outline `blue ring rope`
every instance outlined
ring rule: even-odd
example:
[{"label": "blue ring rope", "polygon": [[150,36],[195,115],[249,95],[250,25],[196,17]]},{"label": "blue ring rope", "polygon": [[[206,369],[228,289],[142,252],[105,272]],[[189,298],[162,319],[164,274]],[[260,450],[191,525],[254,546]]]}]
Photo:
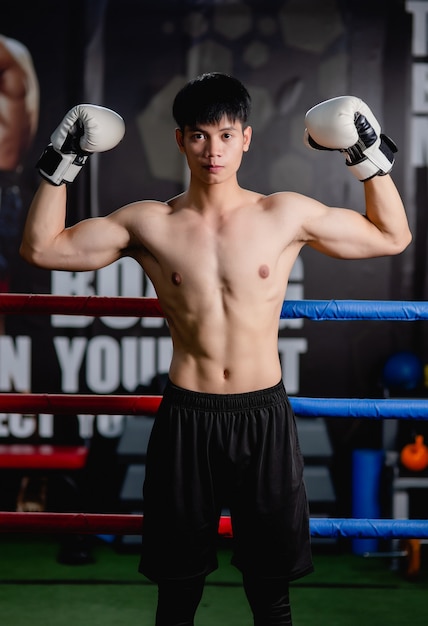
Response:
[{"label": "blue ring rope", "polygon": [[350,320],[405,321],[428,320],[428,302],[418,301],[395,301],[355,300],[285,300],[282,306],[280,319],[296,319],[305,318],[317,321],[338,320]]},{"label": "blue ring rope", "polygon": [[294,411],[299,417],[321,417],[367,419],[383,420],[388,419],[407,419],[424,420],[428,419],[428,399],[363,399],[341,398],[326,398],[294,397],[289,398]]},{"label": "blue ring rope", "polygon": [[310,518],[310,532],[312,537],[336,537],[359,538],[377,538],[386,539],[409,538],[418,538],[423,539],[428,538],[428,520],[377,519],[364,519]]}]

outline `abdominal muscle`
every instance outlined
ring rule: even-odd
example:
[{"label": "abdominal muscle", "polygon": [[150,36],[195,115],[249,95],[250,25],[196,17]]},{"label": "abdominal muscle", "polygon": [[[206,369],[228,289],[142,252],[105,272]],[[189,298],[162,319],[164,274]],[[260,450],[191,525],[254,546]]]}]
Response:
[{"label": "abdominal muscle", "polygon": [[242,310],[242,316],[224,309],[219,313],[213,312],[209,315],[201,317],[201,321],[198,325],[198,317],[191,320],[186,316],[175,316],[174,322],[169,324],[174,347],[170,370],[170,377],[173,383],[181,387],[199,392],[223,394],[242,393],[268,388],[277,384],[281,378],[281,369],[278,353],[278,317],[262,315],[259,306],[248,320],[248,309],[238,306],[237,311]]}]

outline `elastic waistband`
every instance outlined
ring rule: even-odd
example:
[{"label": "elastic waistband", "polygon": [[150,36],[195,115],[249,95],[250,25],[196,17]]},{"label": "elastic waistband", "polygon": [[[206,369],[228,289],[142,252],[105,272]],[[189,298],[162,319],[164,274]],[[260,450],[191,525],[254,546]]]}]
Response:
[{"label": "elastic waistband", "polygon": [[163,398],[172,405],[179,405],[191,409],[207,411],[229,411],[261,408],[282,403],[287,399],[286,391],[282,380],[276,385],[272,387],[260,390],[250,392],[231,394],[215,394],[192,391],[176,386],[169,379],[163,393]]}]

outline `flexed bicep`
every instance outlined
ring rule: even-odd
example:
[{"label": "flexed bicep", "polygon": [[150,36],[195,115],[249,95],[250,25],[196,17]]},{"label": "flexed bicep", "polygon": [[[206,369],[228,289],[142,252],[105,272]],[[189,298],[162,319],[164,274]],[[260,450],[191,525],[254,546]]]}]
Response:
[{"label": "flexed bicep", "polygon": [[308,219],[304,226],[305,237],[307,245],[331,257],[347,259],[369,258],[387,254],[383,240],[383,234],[363,215],[351,209],[325,207],[323,211],[319,212]]},{"label": "flexed bicep", "polygon": [[130,236],[128,231],[124,226],[108,217],[101,217],[84,220],[64,230],[61,234],[57,236],[52,246],[52,263],[56,266],[60,265],[60,269],[67,269],[73,271],[85,271],[99,269],[106,266],[124,256],[130,244]]},{"label": "flexed bicep", "polygon": [[64,228],[64,221],[65,209],[61,209],[62,203],[54,199],[65,193],[65,187],[53,187],[43,182],[31,205],[24,230],[20,251],[23,258],[33,265],[47,269],[53,269],[73,271],[87,271],[100,268],[113,262],[122,256],[130,241],[130,236],[125,226],[112,217],[89,218],[69,227]]}]

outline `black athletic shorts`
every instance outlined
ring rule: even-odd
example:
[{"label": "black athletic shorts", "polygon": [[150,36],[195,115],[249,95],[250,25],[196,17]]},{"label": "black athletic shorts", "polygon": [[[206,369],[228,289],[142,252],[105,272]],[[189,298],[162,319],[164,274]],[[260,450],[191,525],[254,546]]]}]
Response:
[{"label": "black athletic shorts", "polygon": [[294,415],[282,382],[269,389],[246,393],[223,395],[199,393],[180,388],[168,382],[153,428],[148,448],[143,498],[144,515],[142,549],[139,571],[153,581],[203,576],[218,568],[216,553],[219,517],[225,506],[231,511],[233,534],[233,564],[243,572],[264,578],[283,577],[292,580],[310,573],[313,569],[311,555],[308,506],[303,478],[303,460],[297,437]]}]

